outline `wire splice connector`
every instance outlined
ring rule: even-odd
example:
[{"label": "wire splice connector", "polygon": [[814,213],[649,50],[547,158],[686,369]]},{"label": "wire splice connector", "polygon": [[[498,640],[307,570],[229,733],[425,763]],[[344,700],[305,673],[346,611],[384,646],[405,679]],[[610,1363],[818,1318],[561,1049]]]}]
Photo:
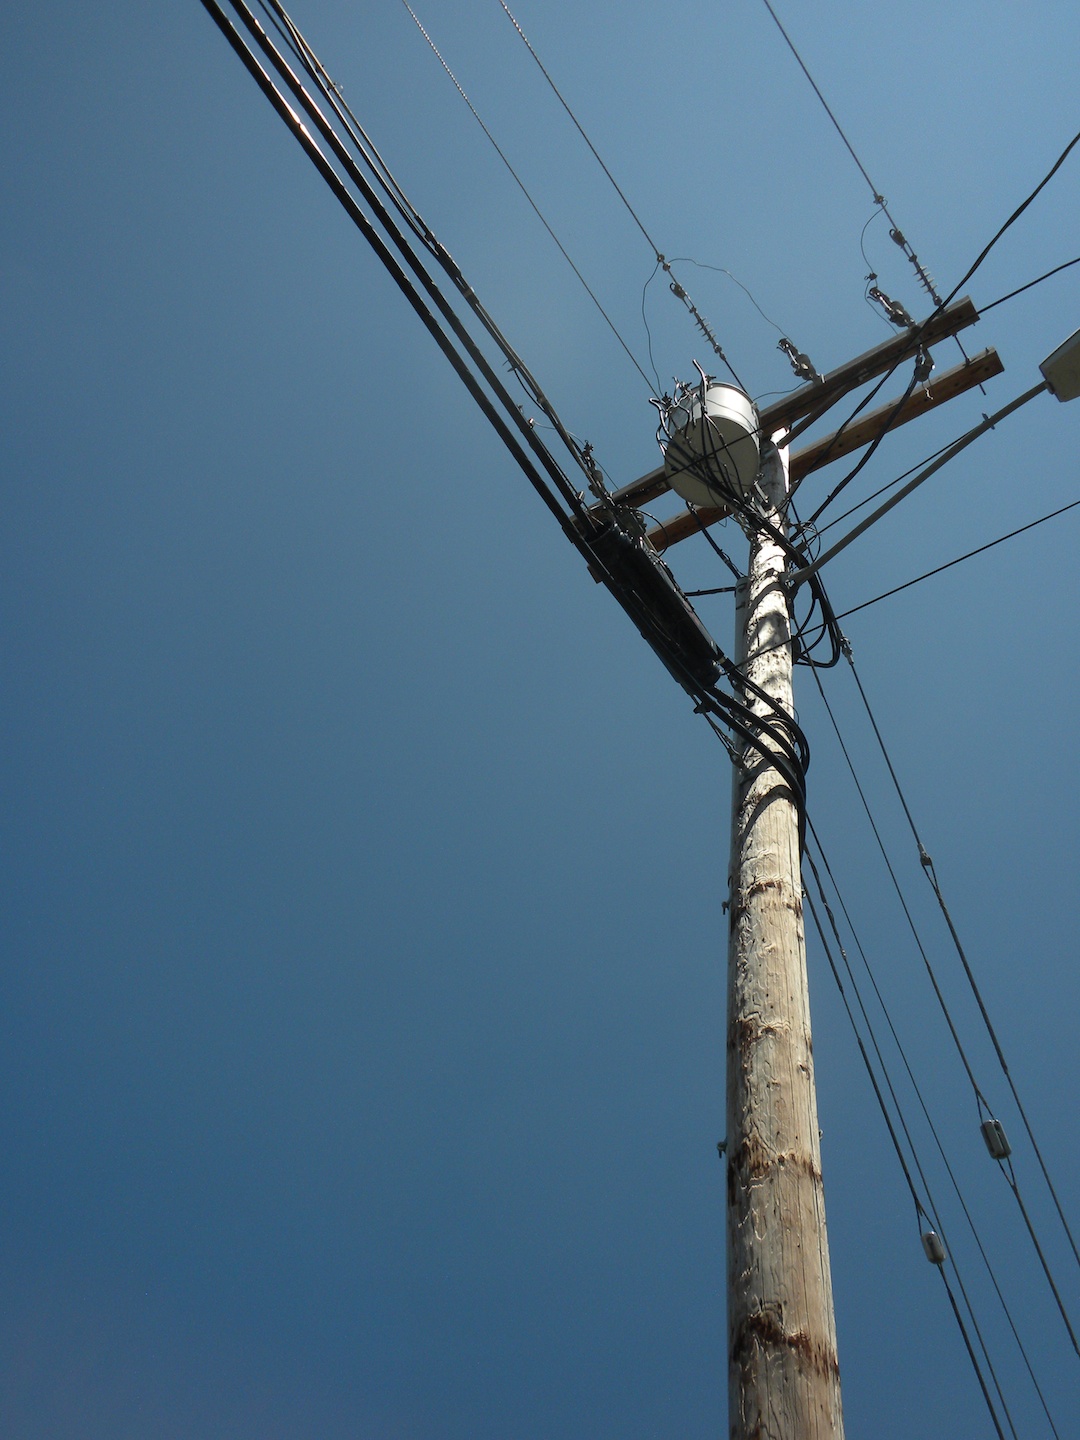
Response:
[{"label": "wire splice connector", "polygon": [[946,1251],[940,1238],[934,1230],[929,1229],[921,1234],[922,1245],[927,1259],[934,1265],[942,1266],[946,1258]]}]

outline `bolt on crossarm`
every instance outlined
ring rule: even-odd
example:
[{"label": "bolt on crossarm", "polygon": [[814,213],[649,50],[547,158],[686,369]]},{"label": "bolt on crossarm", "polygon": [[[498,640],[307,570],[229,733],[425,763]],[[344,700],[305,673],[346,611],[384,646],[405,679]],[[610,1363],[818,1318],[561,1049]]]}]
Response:
[{"label": "bolt on crossarm", "polygon": [[[843,1422],[824,1202],[806,970],[797,800],[779,772],[748,746],[733,771],[732,838],[730,867],[727,1068],[727,1229],[730,1440],[843,1440]],[[737,587],[736,656],[740,670],[788,714],[793,716],[791,620],[784,580],[785,554],[774,533],[784,527],[783,506],[787,491],[786,458],[771,445],[764,447],[760,482],[772,531],[751,528],[749,573]],[[748,689],[745,700],[763,719],[776,719],[775,711]]]}]

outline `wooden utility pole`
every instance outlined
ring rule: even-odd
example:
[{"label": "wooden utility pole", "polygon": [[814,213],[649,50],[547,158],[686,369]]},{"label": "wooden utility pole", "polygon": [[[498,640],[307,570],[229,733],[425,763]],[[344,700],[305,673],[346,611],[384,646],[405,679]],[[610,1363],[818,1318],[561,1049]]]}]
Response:
[{"label": "wooden utility pole", "polygon": [[[730,874],[727,1066],[727,1229],[730,1440],[843,1440],[843,1426],[831,1279],[825,1220],[806,970],[797,803],[779,773],[752,748],[745,748],[734,770]],[[793,716],[791,630],[783,548],[765,530],[751,531],[749,573],[738,586],[736,657],[741,671]],[[765,517],[782,529],[787,485],[786,454],[766,445],[760,482],[768,504]],[[766,703],[748,690],[743,698],[756,713],[776,720]]]}]

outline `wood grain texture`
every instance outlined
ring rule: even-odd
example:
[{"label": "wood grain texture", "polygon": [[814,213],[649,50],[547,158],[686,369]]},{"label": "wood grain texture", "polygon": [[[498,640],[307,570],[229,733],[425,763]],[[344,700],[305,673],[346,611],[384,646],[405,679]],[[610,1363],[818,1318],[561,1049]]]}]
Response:
[{"label": "wood grain texture", "polygon": [[[791,792],[774,768],[750,749],[734,770],[730,874],[727,1069],[727,1176],[729,1337],[729,1416],[731,1440],[843,1440],[843,1422],[823,1193],[805,956],[798,815]],[[760,531],[751,538],[751,571],[737,591],[737,658],[744,673],[793,715],[789,604],[782,583],[785,556],[776,541]],[[772,445],[763,468],[763,484],[777,522],[786,488],[785,465]],[[751,704],[757,714],[770,714],[763,700]]]}]

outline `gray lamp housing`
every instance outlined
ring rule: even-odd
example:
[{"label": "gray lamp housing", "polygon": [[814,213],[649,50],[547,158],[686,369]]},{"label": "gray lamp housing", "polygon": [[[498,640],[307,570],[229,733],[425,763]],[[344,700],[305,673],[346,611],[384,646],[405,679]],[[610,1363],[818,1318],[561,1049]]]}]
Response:
[{"label": "gray lamp housing", "polygon": [[1066,401],[1080,397],[1080,330],[1077,330],[1045,360],[1039,367],[1050,391],[1060,401]]}]

